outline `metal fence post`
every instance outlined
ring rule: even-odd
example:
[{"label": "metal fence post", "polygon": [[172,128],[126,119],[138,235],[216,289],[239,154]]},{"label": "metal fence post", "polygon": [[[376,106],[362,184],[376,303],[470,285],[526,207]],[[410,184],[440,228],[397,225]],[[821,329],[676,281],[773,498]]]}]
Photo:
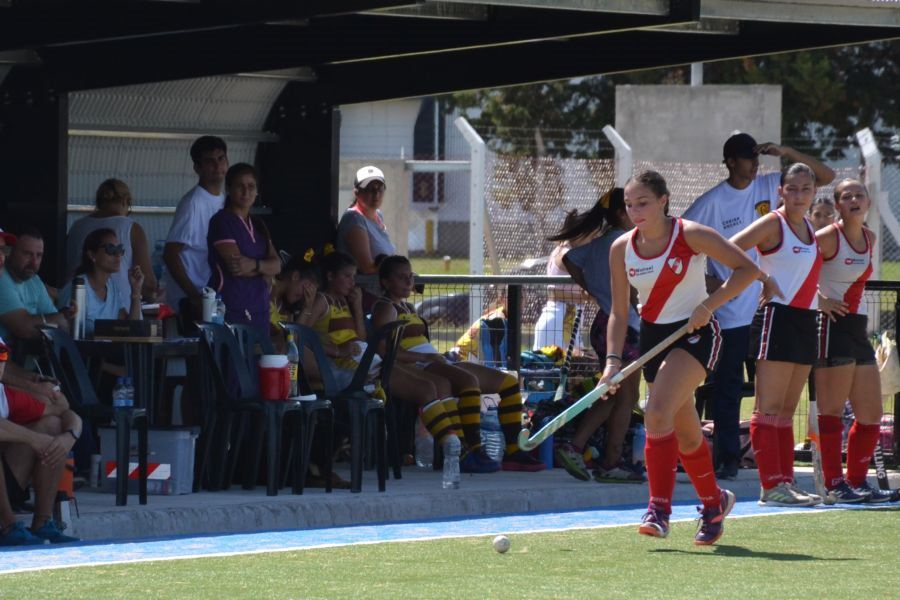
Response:
[{"label": "metal fence post", "polygon": [[520,357],[522,341],[522,292],[521,285],[509,284],[507,290],[507,322],[508,326],[507,335],[507,353],[508,351],[507,361],[508,369],[518,371],[520,370]]}]

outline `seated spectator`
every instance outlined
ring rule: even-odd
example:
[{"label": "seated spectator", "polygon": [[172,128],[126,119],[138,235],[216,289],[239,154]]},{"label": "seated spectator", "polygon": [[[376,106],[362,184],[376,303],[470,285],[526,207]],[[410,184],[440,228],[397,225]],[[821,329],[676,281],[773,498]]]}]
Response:
[{"label": "seated spectator", "polygon": [[[402,256],[390,256],[381,263],[379,278],[385,294],[374,304],[373,325],[377,327],[389,322],[400,319],[409,323],[403,332],[395,369],[432,383],[442,397],[447,395],[446,390],[459,399],[444,404],[444,413],[451,417],[458,414],[464,453],[461,457],[460,468],[462,472],[489,472],[498,470],[501,466],[488,457],[481,445],[481,393],[497,393],[500,397],[498,415],[507,446],[501,469],[509,471],[538,471],[546,468],[545,464],[518,448],[518,435],[522,427],[522,398],[518,379],[514,375],[473,363],[449,363],[434,347],[427,338],[425,323],[407,300],[415,285],[409,260]],[[400,395],[401,389],[392,388]]]},{"label": "seated spectator", "polygon": [[250,210],[258,197],[257,172],[250,164],[238,163],[228,169],[225,182],[227,196],[223,208],[214,215],[209,222],[208,241],[208,256],[211,275],[208,285],[220,293],[226,307],[225,321],[234,324],[243,324],[260,329],[263,334],[267,334],[269,325],[269,279],[281,271],[281,261],[272,243],[270,234],[262,220],[250,215]]},{"label": "seated spectator", "polygon": [[41,278],[37,274],[40,269],[44,251],[43,235],[35,229],[27,229],[17,238],[10,234],[0,232],[0,248],[5,258],[8,247],[12,247],[6,267],[0,275],[0,337],[21,340],[36,340],[39,334],[37,326],[47,323],[52,323],[63,329],[68,330],[68,321],[75,313],[74,306],[58,311],[54,305]]},{"label": "seated spectator", "polygon": [[270,294],[270,332],[277,350],[282,351],[285,339],[279,324],[283,322],[291,322],[313,327],[312,310],[318,290],[318,272],[313,262],[314,252],[310,247],[302,257],[290,259],[274,279]]},{"label": "seated spectator", "polygon": [[[120,242],[114,231],[110,229],[97,229],[86,236],[81,251],[81,262],[76,274],[85,276],[85,336],[93,335],[95,321],[99,319],[127,319],[138,320],[142,319],[141,306],[141,291],[145,275],[139,265],[132,267],[127,274],[128,291],[120,290],[115,276],[121,271],[125,247]],[[59,291],[58,306],[67,306],[73,302],[73,280]]]},{"label": "seated spectator", "polygon": [[146,234],[140,224],[134,221],[130,216],[132,198],[128,185],[117,179],[108,179],[99,186],[96,193],[96,208],[94,212],[74,222],[69,230],[66,247],[68,262],[65,281],[71,281],[76,271],[82,264],[82,251],[86,237],[92,232],[101,229],[108,229],[113,231],[125,249],[121,260],[122,268],[111,276],[119,291],[127,295],[122,298],[124,306],[129,306],[127,293],[130,289],[128,278],[129,272],[134,265],[140,266],[144,279],[140,292],[143,297],[151,300],[155,298],[157,281],[152,269],[149,246]]},{"label": "seated spectator", "polygon": [[[0,546],[14,546],[72,542],[78,539],[62,533],[61,526],[52,519],[53,505],[68,454],[81,434],[82,427],[81,420],[57,394],[57,402],[47,403],[25,391],[0,384],[0,458],[3,464],[3,474],[0,481]],[[21,505],[27,497],[25,490],[31,484],[35,489],[35,508],[30,531],[18,522],[13,511],[13,504]],[[6,380],[4,371],[10,355],[9,349],[0,341],[0,379]]]},{"label": "seated spectator", "polygon": [[[344,388],[350,383],[366,348],[366,333],[363,310],[361,305],[362,295],[361,290],[355,286],[356,264],[352,257],[342,252],[336,251],[324,257],[321,263],[323,288],[317,295],[312,307],[313,328],[318,334],[326,355],[331,359],[331,367],[338,386]],[[380,362],[377,356],[372,365],[372,371],[376,372]]]}]

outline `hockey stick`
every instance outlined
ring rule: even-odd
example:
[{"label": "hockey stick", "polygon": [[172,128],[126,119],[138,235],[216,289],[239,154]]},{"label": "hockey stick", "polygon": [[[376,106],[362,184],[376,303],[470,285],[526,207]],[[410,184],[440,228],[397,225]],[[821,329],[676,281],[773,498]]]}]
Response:
[{"label": "hockey stick", "polygon": [[564,363],[560,371],[560,379],[553,401],[557,402],[561,401],[565,393],[567,381],[572,355],[579,331],[581,318],[583,313],[583,305],[577,305],[572,331],[566,353]]},{"label": "hockey stick", "polygon": [[818,415],[814,375],[814,368],[810,373],[808,381],[809,400],[808,415],[808,435],[810,439],[810,449],[812,460],[814,482],[816,493],[822,497],[824,503],[829,505],[834,504],[835,500],[828,495],[824,482],[824,477],[821,458],[821,450],[818,423]]},{"label": "hockey stick", "polygon": [[[582,397],[532,435],[528,429],[521,430],[518,437],[518,445],[523,450],[528,451],[536,447],[551,435],[564,426],[576,416],[588,408],[598,399],[607,393],[610,386],[604,383]],[[639,358],[612,377],[611,384],[617,384],[639,370],[648,362],[675,342],[687,332],[687,324],[685,324]]]}]

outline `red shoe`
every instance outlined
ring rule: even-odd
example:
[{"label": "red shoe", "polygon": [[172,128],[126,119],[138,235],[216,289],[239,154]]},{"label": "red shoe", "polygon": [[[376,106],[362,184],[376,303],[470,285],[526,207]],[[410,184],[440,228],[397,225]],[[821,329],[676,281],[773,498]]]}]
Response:
[{"label": "red shoe", "polygon": [[506,455],[503,460],[502,465],[502,471],[536,472],[546,469],[546,465],[541,461],[535,458],[531,455],[525,452],[518,450],[512,454]]}]

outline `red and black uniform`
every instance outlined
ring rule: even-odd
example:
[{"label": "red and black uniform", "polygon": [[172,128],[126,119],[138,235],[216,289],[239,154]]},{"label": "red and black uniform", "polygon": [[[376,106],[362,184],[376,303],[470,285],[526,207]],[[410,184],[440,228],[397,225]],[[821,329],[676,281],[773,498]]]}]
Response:
[{"label": "red and black uniform", "polygon": [[[804,217],[804,223],[810,239],[809,243],[804,242],[793,232],[781,209],[775,213],[780,225],[781,239],[776,247],[767,251],[760,251],[760,268],[776,281],[785,298],[774,298],[757,312],[751,325],[751,353],[759,360],[780,361],[812,366],[816,361],[817,345],[817,331],[818,285],[822,259],[811,223]],[[766,491],[784,482],[793,482],[794,439],[792,419],[755,412],[751,419],[751,442],[757,457],[761,485]]]},{"label": "red and black uniform", "polygon": [[[705,280],[705,256],[694,251],[685,240],[683,219],[673,219],[669,242],[662,253],[649,257],[641,256],[637,246],[637,229],[631,231],[625,253],[625,267],[629,282],[638,291],[641,318],[640,345],[642,354],[686,323],[697,306],[707,298]],[[712,460],[708,445],[703,443],[688,455],[680,451],[674,430],[668,431],[648,431],[645,454],[650,492],[649,508],[671,514],[671,500],[674,489],[677,463],[680,458],[705,508],[716,508],[720,506],[721,492],[714,475]],[[707,326],[685,335],[666,350],[645,365],[643,370],[645,379],[652,384],[665,357],[676,348],[684,350],[697,360],[708,372],[715,368],[721,348],[721,335],[718,323],[713,316]]]},{"label": "red and black uniform", "polygon": [[[818,317],[819,335],[818,355],[820,368],[848,365],[875,365],[875,354],[867,335],[867,305],[862,299],[865,284],[873,274],[872,257],[873,247],[867,231],[863,229],[866,246],[858,251],[849,243],[842,225],[838,222],[830,226],[837,238],[837,248],[834,255],[824,259],[819,285],[819,289],[825,297],[846,302],[848,314],[835,317],[834,321],[821,312]],[[880,434],[880,424],[866,424],[854,421],[847,440],[847,468],[846,479],[852,487],[857,488],[865,482],[869,464]],[[841,452],[843,427],[841,416],[819,414],[818,418],[823,471],[826,487],[832,490],[844,481]]]}]

